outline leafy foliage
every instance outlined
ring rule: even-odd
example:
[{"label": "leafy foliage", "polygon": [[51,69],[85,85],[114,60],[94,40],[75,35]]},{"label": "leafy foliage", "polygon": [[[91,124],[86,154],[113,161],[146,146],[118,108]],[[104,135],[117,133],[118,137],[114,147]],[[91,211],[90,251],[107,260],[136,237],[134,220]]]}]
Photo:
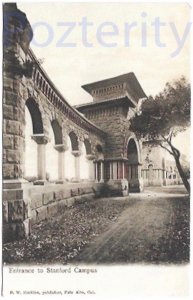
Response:
[{"label": "leafy foliage", "polygon": [[173,138],[178,133],[185,130],[190,124],[190,104],[191,96],[190,85],[184,77],[181,78],[173,83],[174,84],[167,83],[163,91],[153,98],[154,97],[149,97],[147,100],[143,101],[140,109],[131,120],[130,129],[135,132],[138,138],[145,138],[149,140],[155,144],[159,143],[158,144],[174,157],[178,171],[186,188],[189,193],[190,187],[187,177],[186,173],[184,172],[180,162],[180,152],[173,144]]},{"label": "leafy foliage", "polygon": [[182,131],[186,129],[186,127],[190,125],[190,85],[183,76],[181,79],[173,83],[174,84],[167,83],[164,90],[155,97],[150,96],[147,100],[143,101],[140,110],[131,121],[131,129],[140,137],[144,137],[152,140],[156,140],[163,136],[167,138],[171,133],[174,137],[179,131]]},{"label": "leafy foliage", "polygon": [[17,56],[14,51],[9,50],[5,50],[7,51],[4,51],[4,71],[14,78],[19,77],[20,79],[23,75],[24,76],[31,79],[33,68],[36,64],[37,63],[29,60],[27,60],[22,63]]}]

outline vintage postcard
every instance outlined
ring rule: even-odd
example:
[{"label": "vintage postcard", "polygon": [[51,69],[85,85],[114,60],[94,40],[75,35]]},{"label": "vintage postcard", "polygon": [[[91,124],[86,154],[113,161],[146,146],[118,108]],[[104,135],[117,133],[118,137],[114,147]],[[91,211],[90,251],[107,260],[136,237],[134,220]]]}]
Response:
[{"label": "vintage postcard", "polygon": [[10,298],[32,296],[75,298],[113,298],[128,299],[132,297],[184,297],[189,296],[190,244],[190,115],[191,93],[190,68],[191,6],[186,2],[122,2],[24,1],[5,1],[2,5],[3,44],[2,71],[2,158],[3,180],[2,203],[2,296]]}]

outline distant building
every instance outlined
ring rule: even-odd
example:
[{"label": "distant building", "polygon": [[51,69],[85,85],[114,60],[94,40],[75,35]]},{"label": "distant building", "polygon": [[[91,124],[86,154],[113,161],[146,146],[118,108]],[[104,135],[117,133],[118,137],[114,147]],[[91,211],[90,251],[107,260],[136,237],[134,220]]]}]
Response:
[{"label": "distant building", "polygon": [[158,145],[152,145],[151,141],[138,141],[133,133],[129,129],[129,121],[137,110],[141,101],[145,101],[146,96],[134,73],[130,73],[82,86],[93,98],[93,102],[75,106],[88,119],[107,134],[106,142],[104,152],[104,179],[112,189],[115,184],[117,185],[119,180],[127,179],[130,192],[138,192],[142,190],[144,186],[161,186],[171,184],[180,184],[181,180],[172,157],[167,159],[168,153]]}]

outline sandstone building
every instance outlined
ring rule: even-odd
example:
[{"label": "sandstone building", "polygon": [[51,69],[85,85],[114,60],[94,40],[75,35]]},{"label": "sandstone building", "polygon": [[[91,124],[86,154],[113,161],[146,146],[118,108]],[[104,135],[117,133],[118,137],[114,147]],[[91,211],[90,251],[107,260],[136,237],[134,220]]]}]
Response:
[{"label": "sandstone building", "polygon": [[4,41],[3,91],[3,212],[4,234],[5,241],[21,237],[30,233],[32,224],[53,215],[71,205],[77,202],[88,200],[99,195],[126,195],[130,192],[141,192],[144,186],[153,185],[162,185],[179,182],[178,175],[174,167],[168,169],[163,149],[151,146],[149,142],[138,141],[133,133],[129,129],[130,118],[146,96],[134,73],[129,73],[109,79],[84,85],[83,89],[91,95],[94,101],[74,107],[69,104],[55,86],[40,64],[29,46],[33,36],[33,32],[25,14],[18,9],[15,3],[5,3],[4,8]]}]

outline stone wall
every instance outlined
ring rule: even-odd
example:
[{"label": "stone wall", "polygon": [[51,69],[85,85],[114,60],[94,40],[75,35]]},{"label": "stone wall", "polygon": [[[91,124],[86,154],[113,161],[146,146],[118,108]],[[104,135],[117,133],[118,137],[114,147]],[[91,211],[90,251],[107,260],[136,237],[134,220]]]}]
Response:
[{"label": "stone wall", "polygon": [[[136,138],[133,132],[129,131],[130,122],[128,116],[131,109],[127,100],[123,99],[114,99],[114,100],[105,102],[105,101],[92,105],[87,104],[87,107],[81,106],[79,108],[84,114],[88,118],[97,126],[107,133],[106,140],[106,147],[104,153],[104,159],[109,162],[109,171],[107,168],[106,172],[109,173],[107,185],[111,194],[128,195],[128,190],[132,192],[139,192],[143,190],[143,181],[141,177],[141,143]],[[132,139],[136,148],[136,153],[134,154],[128,152],[130,146],[129,140]],[[135,170],[135,178],[129,178],[133,168],[133,163]],[[136,158],[134,162],[133,158],[133,154]],[[130,160],[128,160],[128,153],[129,153]]]},{"label": "stone wall", "polygon": [[118,158],[127,157],[127,144],[126,140],[128,140],[129,136],[133,134],[129,130],[129,120],[126,118],[128,109],[117,105],[118,106],[106,107],[98,108],[96,112],[94,107],[92,113],[88,112],[84,113],[87,118],[93,123],[105,132],[107,133],[106,139],[105,158]]},{"label": "stone wall", "polygon": [[[18,239],[24,237],[25,233],[30,234],[32,230],[32,226],[40,221],[45,220],[58,214],[60,214],[70,207],[79,204],[92,200],[100,196],[103,189],[103,185],[98,183],[88,182],[83,183],[79,184],[80,183],[62,184],[48,184],[44,186],[39,186],[27,185],[24,190],[22,189],[13,190],[5,189],[3,192],[4,206],[3,204],[4,214],[4,232],[3,236],[4,242],[8,242],[16,238]],[[21,200],[25,197],[25,201]],[[12,226],[9,226],[11,222]],[[20,230],[22,226],[23,230]]]},{"label": "stone wall", "polygon": [[[47,182],[45,174],[45,147],[49,140],[48,133],[51,121],[56,120],[61,128],[62,136],[60,145],[57,145],[58,152],[65,151],[66,141],[67,135],[72,131],[77,138],[77,148],[74,154],[77,158],[77,168],[78,166],[79,146],[86,139],[90,144],[90,151],[87,159],[94,161],[96,152],[96,145],[100,145],[105,149],[105,134],[99,129],[83,117],[73,108],[66,101],[53,84],[29,48],[29,45],[33,35],[31,27],[24,13],[17,9],[16,3],[7,3],[3,5],[4,11],[4,24],[3,39],[4,43],[3,102],[3,215],[3,219],[4,223],[3,228],[5,241],[26,236],[30,233],[31,224],[44,216],[50,216],[59,211],[61,206],[67,206],[82,199],[87,199],[80,193],[89,194],[88,198],[91,197],[91,193],[81,189],[84,183],[80,182],[74,191],[67,183],[59,190],[58,185],[52,186],[52,183]],[[31,107],[33,115],[33,139],[38,143],[38,155],[40,183],[45,185],[45,190],[39,193],[40,189],[24,179],[25,163],[24,159],[25,145],[25,110],[28,100],[33,102]],[[89,185],[94,187],[93,180]],[[51,190],[48,194],[49,186],[51,186]],[[72,195],[68,194],[71,189]]]}]

